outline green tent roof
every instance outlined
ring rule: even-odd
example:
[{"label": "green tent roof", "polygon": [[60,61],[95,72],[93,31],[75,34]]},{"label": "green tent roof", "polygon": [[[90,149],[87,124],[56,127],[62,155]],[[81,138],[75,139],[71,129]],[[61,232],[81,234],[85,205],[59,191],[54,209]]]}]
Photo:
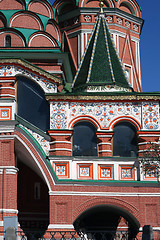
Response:
[{"label": "green tent roof", "polygon": [[130,91],[132,90],[125,75],[122,65],[121,61],[116,50],[113,42],[105,19],[103,14],[99,14],[98,19],[95,25],[93,32],[91,36],[80,65],[75,77],[71,88],[73,92],[81,90],[86,91],[89,89],[96,92],[99,91],[113,91],[119,91]]}]

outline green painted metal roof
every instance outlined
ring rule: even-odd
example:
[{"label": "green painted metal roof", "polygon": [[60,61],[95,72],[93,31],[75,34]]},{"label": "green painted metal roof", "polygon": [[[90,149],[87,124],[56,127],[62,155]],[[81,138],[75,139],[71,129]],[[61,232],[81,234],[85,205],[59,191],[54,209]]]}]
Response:
[{"label": "green painted metal roof", "polygon": [[110,88],[114,86],[127,89],[128,88],[131,92],[131,88],[128,82],[123,69],[121,61],[116,50],[113,42],[105,19],[103,14],[99,14],[97,22],[95,26],[92,34],[90,38],[89,43],[86,49],[80,65],[73,82],[72,86],[73,92],[80,89],[85,91],[88,86],[107,86]]}]

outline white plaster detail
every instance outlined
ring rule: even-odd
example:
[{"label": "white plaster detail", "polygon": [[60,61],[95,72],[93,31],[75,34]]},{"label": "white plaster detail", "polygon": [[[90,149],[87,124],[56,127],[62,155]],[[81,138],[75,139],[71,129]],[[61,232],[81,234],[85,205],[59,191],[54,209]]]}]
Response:
[{"label": "white plaster detail", "polygon": [[[141,116],[142,118],[141,111],[141,103],[137,103],[123,102],[120,103],[116,102],[112,103],[108,102],[90,103],[82,102],[84,103],[74,102],[70,102],[72,103],[66,102],[51,102],[50,107],[50,117],[51,115],[50,124],[50,129],[72,129],[72,126],[75,121],[81,121],[85,119],[86,121],[90,121],[94,122],[98,130],[100,126],[100,130],[107,129],[112,129],[111,123],[116,119],[119,118],[123,121],[128,120],[133,120],[131,121],[136,123],[135,124],[137,127],[137,122],[140,127],[141,123]],[[55,135],[66,135],[62,133],[57,134],[56,132]]]},{"label": "white plaster detail", "polygon": [[42,36],[46,38],[52,43],[53,47],[55,47],[55,44],[52,39],[47,36],[44,34],[38,34],[40,33],[34,35],[34,37],[33,35],[29,41],[28,45],[30,48],[31,43],[34,38],[38,36]]},{"label": "white plaster detail", "polygon": [[71,224],[50,224],[48,227],[48,229],[74,229],[74,226]]},{"label": "white plaster detail", "polygon": [[6,168],[5,170],[7,175],[8,174],[16,175],[18,171],[18,169],[14,167],[12,168]]},{"label": "white plaster detail", "polygon": [[114,20],[113,19],[111,16],[107,16],[106,19],[108,23],[110,23]]},{"label": "white plaster detail", "polygon": [[100,143],[98,143],[99,147],[101,145],[113,145],[110,143],[106,142],[102,143],[104,142]]},{"label": "white plaster detail", "polygon": [[99,153],[106,152],[113,152],[110,150],[100,150]]},{"label": "white plaster detail", "polygon": [[87,22],[91,22],[91,15],[85,15],[84,18],[85,21]]},{"label": "white plaster detail", "polygon": [[143,118],[143,128],[147,130],[158,130],[159,128],[159,102],[143,102],[142,106]]},{"label": "white plaster detail", "polygon": [[18,214],[18,210],[14,209],[0,209],[0,213],[9,213]]},{"label": "white plaster detail", "polygon": [[113,196],[118,197],[122,196],[129,197],[160,197],[160,193],[154,193],[150,192],[146,193],[140,192],[82,192],[66,191],[62,191],[64,192],[58,191],[54,191],[49,192],[49,195],[54,196],[95,196],[100,197],[98,196],[107,197],[115,197]]},{"label": "white plaster detail", "polygon": [[37,141],[40,145],[47,156],[49,155],[50,144],[49,141],[48,141],[42,136],[34,131],[33,131],[30,129],[22,125],[21,126],[29,132]]},{"label": "white plaster detail", "polygon": [[51,144],[60,143],[64,143],[71,144],[71,142],[69,141],[52,141],[54,142],[49,142],[50,146]]},{"label": "white plaster detail", "polygon": [[[57,85],[51,82],[44,78],[32,73],[27,70],[24,69],[20,67],[17,67],[13,65],[7,66],[9,65],[4,65],[6,66],[2,66],[2,68],[0,70],[0,78],[1,76],[3,77],[4,75],[8,77],[14,77],[19,74],[22,75],[26,76],[30,78],[34,81],[39,85],[40,85],[42,89],[43,89],[45,93],[56,93],[57,91]],[[11,96],[14,97],[16,96]]]},{"label": "white plaster detail", "polygon": [[62,148],[57,148],[53,149],[50,149],[49,152],[58,151],[68,151],[72,152],[72,149]]}]

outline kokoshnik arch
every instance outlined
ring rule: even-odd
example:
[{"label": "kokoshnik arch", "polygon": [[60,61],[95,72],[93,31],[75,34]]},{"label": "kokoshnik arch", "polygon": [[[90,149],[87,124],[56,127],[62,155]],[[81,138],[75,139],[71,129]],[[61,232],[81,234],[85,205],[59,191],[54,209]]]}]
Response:
[{"label": "kokoshnik arch", "polygon": [[139,44],[143,21],[141,17],[141,10],[137,0],[104,0],[104,7],[99,14],[99,1],[94,0],[56,0],[52,7],[48,0],[1,0],[0,5],[0,170],[0,229],[3,230],[5,216],[17,216],[21,230],[37,230],[41,228],[44,232],[48,230],[74,230],[83,232],[95,229],[102,231],[108,229],[130,229],[130,238],[134,237],[143,225],[151,225],[156,229],[160,228],[159,204],[160,192],[156,172],[141,172],[138,160],[146,151],[149,146],[149,142],[159,143],[160,131],[159,108],[160,92],[142,93],[141,67],[140,62]]}]

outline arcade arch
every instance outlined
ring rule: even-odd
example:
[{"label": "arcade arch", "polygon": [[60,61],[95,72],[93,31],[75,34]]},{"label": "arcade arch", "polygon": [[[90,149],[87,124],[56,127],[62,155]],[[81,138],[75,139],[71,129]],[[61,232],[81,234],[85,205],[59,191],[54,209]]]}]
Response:
[{"label": "arcade arch", "polygon": [[[100,205],[96,205],[92,207],[89,208],[81,213],[76,219],[73,224],[77,232],[80,232],[86,234],[89,238],[89,236],[96,240],[103,239],[101,238],[102,236],[98,233],[104,233],[108,231],[112,231],[113,234],[115,234],[119,226],[121,219],[123,218],[127,224],[126,228],[128,228],[129,236],[129,240],[133,239],[138,234],[140,225],[137,219],[127,210],[121,207],[111,204],[102,204]],[[106,234],[107,239],[113,239],[112,233],[111,235],[107,233]],[[97,232],[96,234],[94,233]]]}]

